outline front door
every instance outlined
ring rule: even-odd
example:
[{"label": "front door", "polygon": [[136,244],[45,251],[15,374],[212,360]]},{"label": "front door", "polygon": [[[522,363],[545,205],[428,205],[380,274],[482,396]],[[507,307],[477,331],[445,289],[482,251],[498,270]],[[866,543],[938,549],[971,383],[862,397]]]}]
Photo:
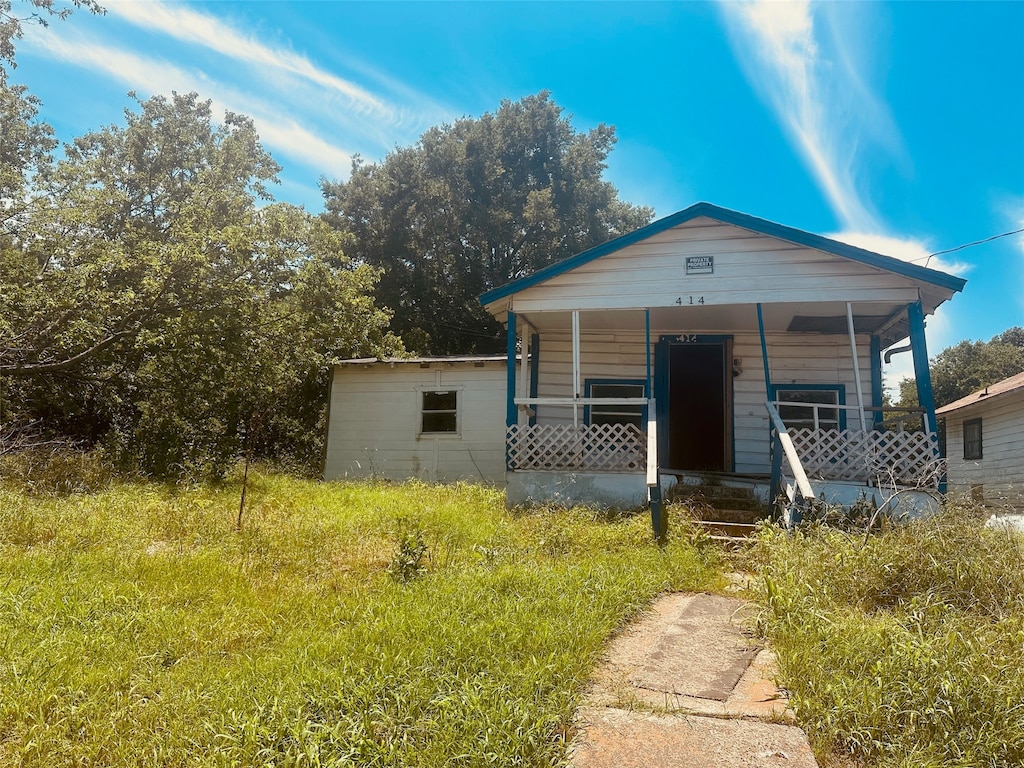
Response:
[{"label": "front door", "polygon": [[667,438],[662,441],[660,461],[664,468],[679,470],[731,471],[731,381],[730,338],[683,335],[662,339],[659,363],[663,403],[659,402],[661,429],[667,431]]}]

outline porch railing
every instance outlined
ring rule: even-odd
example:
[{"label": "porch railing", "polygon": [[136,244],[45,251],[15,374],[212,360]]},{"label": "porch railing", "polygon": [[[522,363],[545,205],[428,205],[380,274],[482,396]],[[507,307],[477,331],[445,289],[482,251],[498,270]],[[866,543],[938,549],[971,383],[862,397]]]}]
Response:
[{"label": "porch railing", "polygon": [[[812,478],[917,487],[936,487],[942,475],[942,465],[939,455],[937,436],[926,430],[887,429],[883,427],[864,431],[857,427],[850,429],[822,428],[818,410],[835,413],[838,409],[859,410],[854,406],[786,402],[780,405],[812,409],[813,418],[800,418],[802,422],[812,421],[816,428],[784,425],[803,470]],[[781,404],[768,402],[770,414]],[[860,424],[859,419],[849,419],[851,423]]]},{"label": "porch railing", "polygon": [[644,472],[647,467],[647,437],[637,425],[619,423],[591,425],[532,425],[520,424],[509,427],[507,433],[507,450],[508,468],[512,470],[634,472]]}]

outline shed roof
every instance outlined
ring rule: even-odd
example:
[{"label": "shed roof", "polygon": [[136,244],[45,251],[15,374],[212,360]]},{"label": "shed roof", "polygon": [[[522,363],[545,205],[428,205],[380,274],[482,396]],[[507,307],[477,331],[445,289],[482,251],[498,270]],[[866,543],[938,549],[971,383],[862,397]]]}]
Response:
[{"label": "shed roof", "polygon": [[[415,356],[411,357],[367,358],[347,359],[334,361],[336,366],[370,365],[379,363],[394,365],[452,364],[457,363],[484,363],[493,362],[505,364],[507,360],[506,355],[469,355],[465,356],[437,356],[427,357]],[[517,360],[521,357],[517,355]]]},{"label": "shed roof", "polygon": [[984,402],[990,401],[1013,392],[1024,390],[1024,372],[1021,372],[967,396],[936,410],[936,415],[942,415]]},{"label": "shed roof", "polygon": [[835,240],[704,202],[699,202],[683,210],[656,221],[646,226],[485,293],[479,298],[482,304],[487,305],[541,283],[652,236],[700,217],[704,217],[838,256],[915,280],[922,281],[955,292],[962,290],[967,281],[962,278],[860,248]]}]

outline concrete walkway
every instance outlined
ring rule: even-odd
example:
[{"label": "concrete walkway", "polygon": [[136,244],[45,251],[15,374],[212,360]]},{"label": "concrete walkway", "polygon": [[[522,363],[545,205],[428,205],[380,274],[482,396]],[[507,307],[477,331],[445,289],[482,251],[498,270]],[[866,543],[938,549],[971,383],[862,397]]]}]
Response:
[{"label": "concrete walkway", "polygon": [[573,743],[571,767],[580,768],[818,768],[804,733],[794,725],[783,694],[773,685],[774,659],[769,650],[760,648],[742,628],[751,608],[740,599],[711,595],[670,594],[659,599],[642,619],[616,637],[610,646],[606,660],[597,671],[578,714],[577,735]]}]

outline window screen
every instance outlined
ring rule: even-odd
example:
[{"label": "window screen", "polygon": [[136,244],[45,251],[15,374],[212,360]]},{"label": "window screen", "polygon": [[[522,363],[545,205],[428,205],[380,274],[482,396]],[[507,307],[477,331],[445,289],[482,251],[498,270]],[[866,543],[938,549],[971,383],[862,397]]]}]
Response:
[{"label": "window screen", "polygon": [[[644,405],[639,404],[607,405],[591,405],[589,412],[589,423],[594,425],[626,423],[633,424],[642,429],[644,417]],[[623,383],[589,383],[589,398],[643,398],[645,394],[645,385],[641,383],[621,382]]]},{"label": "window screen", "polygon": [[964,459],[977,460],[983,458],[982,439],[982,419],[978,419],[966,420],[963,425],[964,441]]},{"label": "window screen", "polygon": [[422,391],[422,410],[421,433],[457,433],[457,391]]},{"label": "window screen", "polygon": [[[788,428],[798,428],[815,429],[814,410],[810,405],[833,406],[841,405],[839,389],[802,389],[795,387],[791,389],[778,389],[777,394],[778,408],[780,416]],[[818,428],[824,430],[837,430],[841,429],[839,408],[817,407]],[[791,402],[795,405],[785,405]]]}]

